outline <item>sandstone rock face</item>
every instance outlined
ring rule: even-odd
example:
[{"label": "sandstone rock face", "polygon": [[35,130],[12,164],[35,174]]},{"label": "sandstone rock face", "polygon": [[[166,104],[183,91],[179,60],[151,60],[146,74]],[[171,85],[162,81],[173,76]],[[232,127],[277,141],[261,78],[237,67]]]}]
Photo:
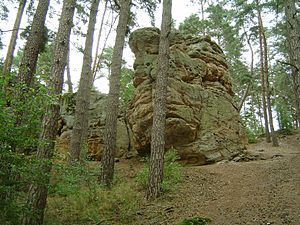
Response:
[{"label": "sandstone rock face", "polygon": [[[178,151],[182,160],[189,164],[199,165],[211,163],[225,159],[229,159],[239,154],[245,148],[246,138],[244,128],[241,123],[238,111],[233,102],[233,96],[232,85],[227,63],[224,55],[219,46],[208,37],[201,37],[183,36],[178,33],[172,33],[170,48],[170,72],[168,82],[166,131],[166,148],[175,147]],[[135,73],[133,82],[135,87],[134,95],[128,110],[129,123],[133,134],[132,145],[140,154],[149,154],[150,148],[153,110],[152,103],[152,98],[155,91],[156,67],[158,54],[159,36],[160,31],[156,28],[142,28],[133,32],[130,37],[129,44],[136,58],[134,64]]]},{"label": "sandstone rock face", "polygon": [[[88,116],[89,120],[88,141],[88,153],[88,157],[95,160],[101,160],[101,154],[104,144],[103,137],[105,121],[105,107],[106,95],[100,93],[96,91],[92,91],[90,105],[89,109],[87,109],[89,114]],[[69,151],[69,146],[70,138],[72,131],[74,121],[75,101],[76,94],[66,94],[63,99],[64,100],[61,107],[61,115],[62,119],[61,130],[61,134],[57,141],[57,148],[65,152]],[[125,120],[124,113],[120,113],[118,120],[117,145],[116,157],[124,157],[136,154],[130,149],[130,135],[129,128]]]}]

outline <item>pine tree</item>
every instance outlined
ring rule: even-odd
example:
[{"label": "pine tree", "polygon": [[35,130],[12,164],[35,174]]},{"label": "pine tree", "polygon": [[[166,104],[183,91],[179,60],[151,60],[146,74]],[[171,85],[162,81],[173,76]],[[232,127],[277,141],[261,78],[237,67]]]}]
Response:
[{"label": "pine tree", "polygon": [[3,73],[4,75],[8,74],[11,70],[14,52],[16,45],[17,41],[18,33],[20,26],[24,10],[26,4],[26,0],[20,0],[18,9],[11,37],[9,45],[3,67]]},{"label": "pine tree", "polygon": [[160,41],[159,46],[158,65],[156,82],[154,100],[152,136],[151,143],[150,169],[149,184],[147,195],[147,199],[154,199],[158,197],[161,193],[161,187],[163,179],[164,149],[165,151],[165,133],[166,111],[166,102],[167,84],[169,69],[169,36],[171,31],[172,15],[172,0],[163,0],[163,10],[161,28]]},{"label": "pine tree", "polygon": [[122,62],[122,58],[128,21],[129,21],[131,0],[119,0],[120,8],[120,13],[116,37],[113,54],[111,70],[110,83],[110,87],[107,101],[106,112],[104,143],[105,146],[102,155],[101,161],[102,165],[102,170],[99,179],[102,184],[107,187],[111,187],[113,179],[114,171],[114,160],[116,148],[117,126],[117,122],[119,103],[120,82],[120,78]]},{"label": "pine tree", "polygon": [[86,141],[88,126],[88,110],[90,102],[90,95],[93,83],[93,74],[91,69],[92,61],[92,55],[93,39],[95,27],[98,8],[100,0],[93,0],[92,2],[86,39],[85,46],[83,62],[80,81],[78,91],[76,97],[76,102],[74,123],[73,128],[70,145],[70,162],[73,163],[80,159],[80,153],[82,148]]},{"label": "pine tree", "polygon": [[33,86],[34,76],[36,69],[37,62],[39,53],[41,52],[45,43],[45,38],[46,34],[45,33],[46,29],[45,26],[45,22],[50,0],[40,0],[37,7],[33,20],[31,27],[30,33],[25,46],[23,56],[20,63],[19,68],[19,80],[28,86],[28,87]]},{"label": "pine tree", "polygon": [[259,33],[260,56],[260,68],[262,96],[262,104],[264,119],[265,128],[266,140],[269,144],[271,142],[271,138],[269,128],[269,124],[267,108],[267,99],[266,92],[267,94],[266,85],[265,69],[264,58],[264,54],[266,54],[264,51],[264,30],[261,17],[261,12],[259,2],[260,1],[256,0],[258,16],[257,19],[258,19]]},{"label": "pine tree", "polygon": [[[46,199],[47,199],[50,171],[52,166],[51,161],[54,151],[55,140],[57,133],[57,127],[59,116],[59,100],[57,99],[51,102],[47,108],[43,120],[42,131],[40,137],[40,141],[37,152],[37,158],[40,164],[40,170],[46,177],[44,183],[34,183],[30,185],[27,203],[28,212],[24,214],[22,221],[22,225],[39,225],[43,224],[44,211],[46,206]],[[76,4],[76,0],[64,0],[62,12],[54,47],[54,57],[51,72],[52,70],[49,91],[50,96],[57,97],[62,93],[63,81],[63,76],[65,68],[68,49],[69,49],[69,42],[71,29],[73,25],[73,18]]]},{"label": "pine tree", "polygon": [[287,44],[290,63],[292,71],[293,89],[295,97],[294,103],[295,111],[296,128],[300,127],[300,31],[300,20],[297,16],[296,0],[285,0],[284,3],[285,9],[285,13],[287,28]]}]

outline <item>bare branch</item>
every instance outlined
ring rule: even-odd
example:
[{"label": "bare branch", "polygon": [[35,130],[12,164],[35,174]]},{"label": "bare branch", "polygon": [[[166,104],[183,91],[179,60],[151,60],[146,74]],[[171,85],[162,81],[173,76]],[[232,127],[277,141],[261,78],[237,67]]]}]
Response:
[{"label": "bare branch", "polygon": [[279,60],[277,60],[277,62],[287,65],[288,65],[296,69],[297,72],[299,72],[299,68],[296,66],[288,62],[284,62]]}]

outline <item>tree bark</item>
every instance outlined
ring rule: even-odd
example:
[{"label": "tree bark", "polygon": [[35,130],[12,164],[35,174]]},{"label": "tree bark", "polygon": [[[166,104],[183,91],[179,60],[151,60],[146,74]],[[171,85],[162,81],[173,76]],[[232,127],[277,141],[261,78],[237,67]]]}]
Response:
[{"label": "tree bark", "polygon": [[113,28],[113,26],[117,20],[118,16],[114,16],[116,17],[112,18],[112,23],[111,21],[110,27],[108,31],[103,44],[101,53],[100,54],[96,59],[98,58],[97,62],[95,59],[96,64],[95,69],[93,73],[93,81],[95,81],[97,77],[96,76],[97,72],[101,69],[100,67],[102,60],[103,55],[107,45],[108,39],[110,36],[111,32]]},{"label": "tree bark", "polygon": [[18,33],[24,10],[26,4],[26,0],[20,0],[17,14],[13,28],[13,29],[9,45],[6,57],[4,62],[3,69],[3,75],[10,73],[12,65],[13,58],[14,52],[16,45],[17,41]]},{"label": "tree bark", "polygon": [[169,44],[169,35],[171,31],[172,15],[172,0],[163,0],[163,10],[161,28],[160,41],[159,46],[158,65],[155,91],[154,96],[153,122],[151,144],[150,168],[149,185],[147,193],[147,199],[151,200],[157,198],[161,193],[161,186],[163,179],[164,149],[165,151],[165,134],[166,112],[166,103],[167,85],[169,69]]},{"label": "tree bark", "polygon": [[33,85],[34,75],[35,74],[38,56],[42,49],[45,42],[45,22],[46,16],[49,6],[50,0],[39,0],[36,12],[34,16],[33,21],[31,26],[31,30],[25,46],[23,56],[20,63],[19,68],[19,77],[20,81],[27,85],[29,87]]},{"label": "tree bark", "polygon": [[71,78],[70,60],[70,47],[69,47],[67,55],[66,69],[67,75],[67,80],[66,82],[68,87],[68,91],[69,93],[73,93],[73,86]]},{"label": "tree bark", "polygon": [[262,98],[262,105],[264,117],[265,130],[266,140],[269,144],[271,142],[271,138],[269,128],[269,123],[267,109],[266,90],[265,70],[264,67],[264,57],[263,38],[263,29],[261,16],[261,12],[258,0],[256,0],[257,6],[258,15],[259,35],[260,55],[260,74],[261,78]]},{"label": "tree bark", "polygon": [[295,0],[285,0],[284,2],[285,10],[285,14],[287,22],[287,44],[290,62],[291,65],[293,65],[291,69],[292,69],[293,89],[295,98],[294,101],[294,105],[296,113],[296,128],[300,127],[300,31],[299,33],[300,28],[300,24],[299,17],[297,17],[297,13],[296,2]]},{"label": "tree bark", "polygon": [[102,164],[102,170],[99,177],[101,184],[109,188],[110,188],[113,180],[114,170],[114,160],[116,148],[117,122],[119,103],[120,81],[122,61],[122,58],[126,34],[128,21],[130,16],[130,10],[131,0],[123,0],[119,2],[121,7],[120,10],[120,15],[118,24],[116,37],[113,54],[111,70],[110,83],[110,87],[107,101],[106,112],[106,119],[104,141],[105,146],[103,151],[101,160]]},{"label": "tree bark", "polygon": [[74,163],[80,159],[81,148],[82,149],[86,143],[87,134],[88,130],[88,111],[90,103],[90,99],[91,91],[93,84],[93,73],[91,69],[92,61],[93,38],[96,22],[97,13],[100,0],[93,0],[92,2],[86,39],[85,44],[83,63],[80,81],[76,99],[75,113],[74,124],[71,138],[70,147],[70,164]]},{"label": "tree bark", "polygon": [[[37,152],[37,158],[40,162],[40,169],[46,176],[45,182],[41,183],[35,183],[31,184],[28,196],[27,205],[29,212],[23,215],[22,221],[22,225],[39,225],[43,224],[44,211],[46,206],[46,201],[47,197],[50,172],[52,166],[51,161],[53,154],[59,116],[59,100],[55,101],[52,101],[47,108],[43,119],[42,132],[41,132],[39,144]],[[58,30],[54,46],[54,56],[50,83],[49,94],[54,97],[59,96],[62,92],[67,53],[69,48],[69,42],[71,29],[73,25],[73,18],[76,4],[76,0],[65,0],[63,3],[63,7]]]},{"label": "tree bark", "polygon": [[238,111],[240,112],[245,101],[248,95],[251,88],[252,78],[253,80],[254,74],[254,52],[251,43],[250,36],[248,36],[246,31],[244,27],[244,33],[246,37],[247,41],[247,43],[249,47],[251,53],[251,57],[250,72],[251,79],[247,85],[247,87],[240,102],[238,107]]},{"label": "tree bark", "polygon": [[[271,135],[272,143],[274,147],[278,147],[279,146],[278,139],[276,133],[274,129],[273,117],[272,108],[271,96],[269,84],[269,74],[268,57],[268,53],[267,40],[264,30],[263,32],[263,36],[264,54],[264,73],[266,85],[266,94],[267,106],[268,110],[269,120]],[[263,24],[261,20],[261,22],[263,28]]]},{"label": "tree bark", "polygon": [[108,6],[107,7],[108,1],[105,1],[104,12],[103,12],[101,20],[100,27],[98,34],[96,49],[94,62],[93,63],[93,68],[92,70],[93,78],[97,75],[95,75],[97,71],[97,69],[96,71],[97,67],[98,55],[101,36],[102,36],[102,33],[104,22],[105,17]]}]

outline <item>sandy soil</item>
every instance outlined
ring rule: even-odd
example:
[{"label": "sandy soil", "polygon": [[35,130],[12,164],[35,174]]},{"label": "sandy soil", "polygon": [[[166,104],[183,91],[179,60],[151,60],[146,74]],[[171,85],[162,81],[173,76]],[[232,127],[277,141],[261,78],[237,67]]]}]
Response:
[{"label": "sandy soil", "polygon": [[235,161],[223,162],[217,164],[197,167],[185,167],[183,182],[179,185],[178,190],[174,193],[163,196],[155,202],[149,203],[143,202],[135,224],[151,225],[166,224],[174,225],[186,218],[198,216],[211,218],[213,225],[284,225],[300,225],[300,133],[292,136],[285,136],[280,139],[280,147],[275,148],[271,145],[263,141],[258,144],[249,145],[247,149],[247,153],[244,157],[236,158]]}]

